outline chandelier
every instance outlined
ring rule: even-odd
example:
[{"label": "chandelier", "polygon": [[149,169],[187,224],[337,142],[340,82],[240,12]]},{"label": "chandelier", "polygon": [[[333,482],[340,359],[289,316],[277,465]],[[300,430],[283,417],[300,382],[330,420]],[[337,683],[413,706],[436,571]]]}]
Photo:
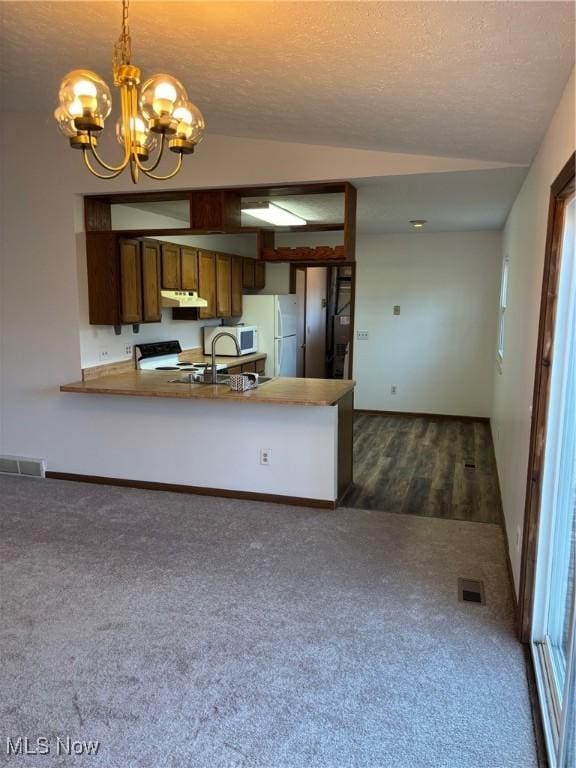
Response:
[{"label": "chandelier", "polygon": [[[131,41],[128,20],[128,0],[123,0],[122,32],[113,49],[113,83],[120,91],[121,115],[116,124],[116,136],[125,153],[119,165],[110,165],[103,160],[97,150],[98,138],[111,111],[112,99],[109,87],[100,76],[89,70],[73,70],[62,79],[59,92],[59,104],[54,114],[60,130],[68,139],[71,147],[82,151],[84,162],[92,174],[102,179],[111,179],[118,176],[129,166],[133,183],[137,183],[140,172],[153,179],[166,180],[176,175],[182,166],[183,155],[191,154],[203,135],[205,124],[200,110],[189,100],[185,89],[177,79],[165,74],[158,74],[145,81],[140,88],[140,69],[131,63]],[[165,175],[154,174],[161,161],[166,145],[177,157],[176,165],[171,172]],[[157,156],[146,165],[153,149]]]}]

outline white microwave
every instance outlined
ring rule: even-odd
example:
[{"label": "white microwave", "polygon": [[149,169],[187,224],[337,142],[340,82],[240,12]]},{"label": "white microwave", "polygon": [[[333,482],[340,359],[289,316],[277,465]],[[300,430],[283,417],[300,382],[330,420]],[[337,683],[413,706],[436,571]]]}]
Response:
[{"label": "white microwave", "polygon": [[[237,326],[222,326],[204,327],[204,354],[211,354],[212,350],[212,340],[218,333],[225,332],[229,334],[235,338],[240,348],[240,355],[252,354],[258,352],[258,332],[256,326],[239,325]],[[224,336],[216,341],[216,354],[223,356],[238,356],[238,352],[233,340],[230,336]]]}]

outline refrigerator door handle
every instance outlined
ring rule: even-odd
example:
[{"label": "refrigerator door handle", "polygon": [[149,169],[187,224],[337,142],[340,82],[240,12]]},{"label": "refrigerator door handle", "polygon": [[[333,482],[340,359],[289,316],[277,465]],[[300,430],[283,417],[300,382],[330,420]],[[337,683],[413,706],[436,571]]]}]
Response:
[{"label": "refrigerator door handle", "polygon": [[279,338],[275,340],[276,347],[275,354],[275,367],[274,376],[279,376],[280,374],[281,365],[282,345],[282,339]]}]

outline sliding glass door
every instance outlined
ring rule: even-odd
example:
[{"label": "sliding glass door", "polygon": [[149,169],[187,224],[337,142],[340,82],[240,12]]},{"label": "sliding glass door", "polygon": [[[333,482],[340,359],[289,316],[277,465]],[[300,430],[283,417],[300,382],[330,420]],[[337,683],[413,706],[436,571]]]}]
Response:
[{"label": "sliding glass door", "polygon": [[576,556],[576,264],[574,248],[576,213],[576,201],[574,195],[565,205],[554,333],[554,347],[546,429],[536,570],[534,610],[532,628],[532,645],[551,768],[572,768],[576,765],[575,730],[576,708],[575,702],[576,656],[576,599],[575,578]]}]

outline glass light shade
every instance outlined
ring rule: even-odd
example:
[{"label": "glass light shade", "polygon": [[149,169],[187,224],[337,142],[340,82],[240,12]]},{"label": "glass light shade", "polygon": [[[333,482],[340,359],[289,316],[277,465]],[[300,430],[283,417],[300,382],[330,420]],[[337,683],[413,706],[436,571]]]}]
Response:
[{"label": "glass light shade", "polygon": [[141,87],[140,105],[142,114],[147,120],[151,121],[171,116],[177,103],[187,101],[187,96],[185,88],[177,79],[165,74],[159,74],[148,79]]},{"label": "glass light shade", "polygon": [[54,117],[57,121],[58,127],[62,134],[68,138],[72,138],[78,135],[78,131],[74,124],[74,118],[69,115],[62,107],[57,107],[54,113]]},{"label": "glass light shade", "polygon": [[61,82],[59,94],[60,108],[71,118],[95,118],[103,122],[110,114],[112,104],[111,93],[106,83],[96,74],[88,70],[73,70],[66,75]]},{"label": "glass light shade", "polygon": [[[146,122],[140,115],[130,119],[130,129],[134,134],[135,144],[149,151],[153,149],[157,143],[156,137],[150,132]],[[124,122],[120,117],[116,124],[116,136],[119,143],[124,146]]]},{"label": "glass light shade", "polygon": [[192,102],[184,101],[178,104],[174,110],[173,116],[178,122],[176,133],[176,137],[197,144],[202,138],[205,128],[205,122],[202,114],[198,108]]}]

